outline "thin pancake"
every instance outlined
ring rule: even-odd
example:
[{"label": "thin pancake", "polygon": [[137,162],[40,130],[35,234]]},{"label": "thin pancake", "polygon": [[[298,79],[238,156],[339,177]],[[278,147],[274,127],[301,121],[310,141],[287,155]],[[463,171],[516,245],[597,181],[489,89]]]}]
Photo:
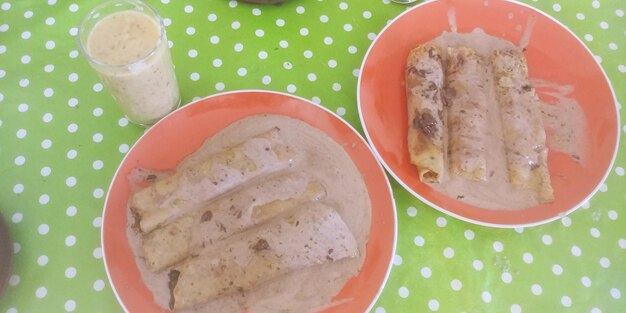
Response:
[{"label": "thin pancake", "polygon": [[487,161],[486,150],[487,111],[486,86],[489,82],[488,68],[482,58],[475,50],[465,47],[448,47],[448,59],[446,69],[446,102],[448,106],[447,114],[448,130],[448,149],[450,168],[451,172],[471,180],[482,181],[486,180],[486,165]]},{"label": "thin pancake", "polygon": [[444,128],[442,91],[444,80],[441,52],[438,46],[430,44],[424,44],[413,49],[409,54],[406,65],[406,85],[408,109],[408,147],[411,161],[418,169],[420,180],[429,183],[439,183],[443,174],[444,162]]},{"label": "thin pancake", "polygon": [[282,144],[277,135],[280,130],[276,128],[266,133],[247,140],[240,144],[227,149],[209,157],[196,167],[177,172],[173,175],[157,181],[152,185],[139,191],[133,195],[130,207],[139,223],[141,231],[146,233],[196,207],[202,203],[218,196],[251,179],[260,175],[275,172],[289,167],[291,162],[291,152]]},{"label": "thin pancake", "polygon": [[201,255],[189,259],[170,271],[171,309],[185,309],[211,300],[221,296],[246,291],[271,279],[298,269],[342,259],[355,257],[359,254],[356,240],[337,212],[333,209],[320,203],[311,202],[289,212],[281,218],[274,219],[260,226],[228,238],[220,245],[204,251]]},{"label": "thin pancake", "polygon": [[[316,201],[322,199],[325,195],[325,190],[323,186],[315,181],[311,181],[301,173],[292,173],[270,178],[251,185],[242,190],[227,194],[212,202],[207,206],[189,213],[168,224],[158,228],[144,236],[141,244],[143,256],[149,269],[155,273],[183,260],[201,248],[210,245],[219,240],[261,223],[306,201]],[[264,196],[257,199],[259,194]]]},{"label": "thin pancake", "polygon": [[534,190],[538,195],[539,202],[551,202],[554,198],[547,163],[547,157],[546,136],[542,121],[540,102],[534,89],[529,82],[527,64],[522,52],[517,49],[495,50],[492,57],[495,80],[495,88],[500,108],[503,125],[503,135],[505,143],[510,182],[517,187]]}]

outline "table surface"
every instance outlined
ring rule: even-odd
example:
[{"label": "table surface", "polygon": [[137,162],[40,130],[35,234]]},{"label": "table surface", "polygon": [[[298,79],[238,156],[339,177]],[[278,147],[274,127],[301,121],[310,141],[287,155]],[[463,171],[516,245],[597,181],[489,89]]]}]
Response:
[{"label": "table surface", "polygon": [[[0,312],[122,312],[111,288],[103,264],[100,237],[103,204],[109,184],[122,158],[144,130],[127,122],[77,47],[76,35],[79,21],[98,1],[34,1],[0,0],[0,210],[7,220],[14,238],[14,270],[0,304]],[[496,229],[469,224],[445,215],[425,205],[392,181],[398,216],[397,249],[389,279],[371,312],[577,312],[618,312],[626,308],[626,150],[622,144],[608,179],[591,200],[569,216],[545,225],[523,229]],[[252,88],[288,92],[323,104],[361,131],[356,103],[357,78],[363,57],[378,32],[407,7],[384,0],[334,1],[289,0],[282,5],[260,6],[221,0],[154,1],[150,1],[165,19],[184,104],[218,92]],[[568,26],[593,52],[614,85],[618,103],[626,100],[626,2],[615,0],[591,1],[525,0],[529,4],[543,10]]]}]

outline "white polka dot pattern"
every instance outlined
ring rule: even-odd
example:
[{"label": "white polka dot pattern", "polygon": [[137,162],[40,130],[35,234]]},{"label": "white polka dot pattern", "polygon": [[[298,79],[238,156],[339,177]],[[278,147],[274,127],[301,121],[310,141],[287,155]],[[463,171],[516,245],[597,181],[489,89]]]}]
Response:
[{"label": "white polka dot pattern", "polygon": [[[52,312],[122,311],[114,299],[102,263],[103,253],[100,243],[103,205],[108,185],[116,167],[143,130],[130,123],[115,106],[104,85],[83,59],[76,44],[80,20],[92,5],[85,2],[47,0],[27,6],[16,0],[0,0],[0,165],[0,196],[2,211],[15,234],[14,252],[18,265],[9,280],[7,294],[0,304],[0,313],[31,312],[46,308]],[[387,286],[370,312],[459,312],[463,311],[536,312],[546,308],[590,312],[614,312],[626,307],[621,263],[626,263],[625,217],[623,212],[626,159],[622,147],[607,181],[600,186],[600,193],[574,213],[548,225],[516,230],[490,229],[471,225],[437,212],[394,185],[399,228],[397,249]],[[287,1],[280,6],[253,5],[234,1],[208,1],[206,5],[188,1],[151,1],[164,18],[184,103],[213,93],[247,88],[276,90],[301,96],[326,107],[360,129],[355,101],[360,64],[369,46],[388,21],[406,9],[387,0],[361,1]],[[626,78],[626,62],[622,56],[626,48],[625,7],[621,1],[599,0],[566,1],[552,0],[524,0],[561,20],[587,44],[614,84],[618,102],[625,103],[622,85]]]}]

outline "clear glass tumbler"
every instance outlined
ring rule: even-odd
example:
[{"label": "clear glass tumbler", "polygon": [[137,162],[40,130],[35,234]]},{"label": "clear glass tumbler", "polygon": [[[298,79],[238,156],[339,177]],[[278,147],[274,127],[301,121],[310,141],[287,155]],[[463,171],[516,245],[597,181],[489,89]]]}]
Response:
[{"label": "clear glass tumbler", "polygon": [[153,124],[179,106],[180,102],[180,95],[163,22],[157,11],[151,5],[139,0],[112,0],[103,3],[92,9],[82,21],[79,31],[79,44],[82,51],[124,113],[131,122],[145,126]]}]

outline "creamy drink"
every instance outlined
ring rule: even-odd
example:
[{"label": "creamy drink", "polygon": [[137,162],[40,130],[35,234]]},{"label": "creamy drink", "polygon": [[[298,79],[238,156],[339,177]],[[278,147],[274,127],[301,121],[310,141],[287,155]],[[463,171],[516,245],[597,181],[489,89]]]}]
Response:
[{"label": "creamy drink", "polygon": [[180,96],[163,25],[155,10],[143,2],[132,0],[106,2],[90,12],[81,26],[80,43],[92,66],[98,73],[128,119],[140,125],[150,125],[177,108],[180,102]]}]

